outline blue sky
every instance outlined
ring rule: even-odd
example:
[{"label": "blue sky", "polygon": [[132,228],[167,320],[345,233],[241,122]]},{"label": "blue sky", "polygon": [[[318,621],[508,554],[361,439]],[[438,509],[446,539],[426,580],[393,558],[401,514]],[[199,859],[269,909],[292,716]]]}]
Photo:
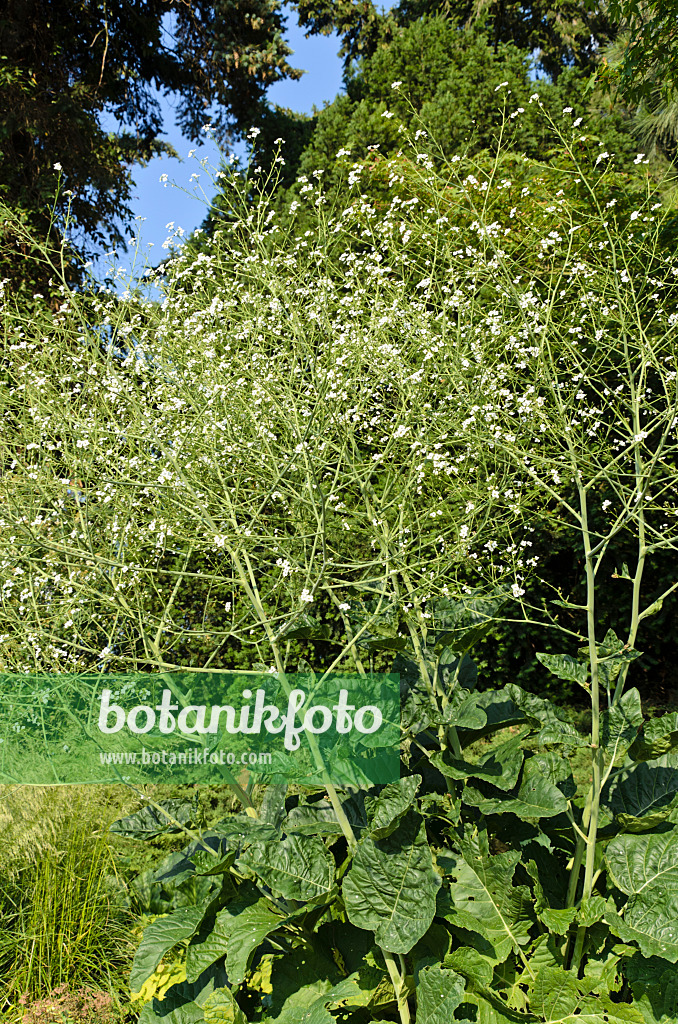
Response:
[{"label": "blue sky", "polygon": [[[162,245],[168,235],[167,225],[171,223],[188,233],[198,226],[205,217],[206,203],[212,192],[210,183],[199,163],[205,156],[215,170],[220,157],[216,145],[210,141],[198,148],[182,136],[175,123],[175,98],[158,96],[164,119],[164,138],[174,146],[181,159],[159,157],[151,161],[146,168],[134,167],[133,174],[135,184],[131,206],[139,219],[140,243],[136,272],[143,268],[146,259],[151,263],[157,263],[163,254]],[[295,13],[288,14],[286,37],[295,54],[289,60],[291,64],[307,71],[299,81],[288,80],[274,84],[267,93],[270,102],[309,114],[333,99],[342,88],[342,62],[338,56],[340,41],[337,36],[316,36],[306,39],[297,24]],[[130,246],[128,253],[117,253],[117,266],[130,270],[135,259],[134,246]],[[111,260],[103,257],[96,269],[100,276]],[[201,174],[198,183],[190,181],[191,174]],[[162,184],[159,179],[162,174],[168,175],[168,184]],[[201,194],[202,184],[206,194]]]}]

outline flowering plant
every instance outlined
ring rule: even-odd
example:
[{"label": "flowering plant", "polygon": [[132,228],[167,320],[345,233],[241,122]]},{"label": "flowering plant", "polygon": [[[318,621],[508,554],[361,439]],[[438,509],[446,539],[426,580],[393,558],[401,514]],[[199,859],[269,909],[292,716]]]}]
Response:
[{"label": "flowering plant", "polygon": [[[402,779],[370,793],[325,789],[296,796],[272,785],[259,809],[239,782],[245,813],[202,833],[167,815],[192,841],[156,872],[169,912],[146,928],[135,962],[131,987],[140,993],[166,956],[182,951],[186,976],[144,1006],[142,1021],[368,1022],[533,1021],[589,1024],[667,1020],[674,1014],[671,965],[678,962],[677,715],[644,721],[638,689],[626,686],[640,628],[677,586],[646,597],[643,582],[647,559],[678,544],[674,503],[678,449],[674,296],[678,266],[662,245],[664,219],[649,192],[632,214],[599,153],[580,165],[573,127],[559,172],[522,167],[518,182],[503,173],[502,158],[452,161],[439,171],[430,156],[350,169],[349,204],[335,210],[319,179],[300,190],[315,230],[280,224],[266,195],[236,173],[223,185],[234,215],[206,247],[180,249],[165,266],[164,304],[99,295],[87,311],[69,294],[58,312],[7,334],[2,532],[4,664],[16,668],[212,669],[226,662],[234,642],[284,682],[298,641],[333,652],[303,670],[331,671],[341,665],[368,677],[376,660],[392,659],[402,687]],[[581,644],[580,655],[539,655],[545,670],[586,690],[593,718],[585,741],[558,706],[513,684],[480,690],[471,653],[499,618],[539,622]],[[530,551],[533,524],[555,520],[579,539],[586,571],[586,601],[579,605],[561,593],[546,609],[530,603],[530,585],[540,566]],[[636,538],[637,560],[616,573],[630,588],[627,635],[601,634],[597,612],[601,565],[621,535]],[[365,176],[385,171],[393,196],[385,211],[371,204]],[[582,744],[590,749],[590,777],[576,785],[571,757]],[[116,829],[137,837],[140,823],[131,819]]]}]

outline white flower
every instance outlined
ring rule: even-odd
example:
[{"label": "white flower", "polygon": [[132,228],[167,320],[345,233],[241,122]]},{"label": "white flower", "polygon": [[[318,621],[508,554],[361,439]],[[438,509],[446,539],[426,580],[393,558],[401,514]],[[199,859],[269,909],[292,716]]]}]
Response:
[{"label": "white flower", "polygon": [[402,81],[395,81],[391,83],[391,88],[393,89],[397,89],[402,85]]},{"label": "white flower", "polygon": [[57,171],[61,171],[62,170],[62,166],[60,162],[56,162],[53,166],[53,169]]},{"label": "white flower", "polygon": [[630,220],[634,221],[639,218],[640,214],[638,211],[634,211],[631,213]]},{"label": "white flower", "polygon": [[393,117],[394,116],[393,112],[389,111],[384,111],[381,116],[386,118],[389,119]]},{"label": "white flower", "polygon": [[645,156],[645,153],[638,153],[637,156],[634,161],[634,164],[640,164]]},{"label": "white flower", "polygon": [[312,603],[314,600],[313,594],[306,588],[304,588],[300,596],[300,601],[306,603]]},{"label": "white flower", "polygon": [[346,611],[350,610],[350,604],[345,602],[343,602],[338,605],[340,611]]},{"label": "white flower", "polygon": [[208,133],[214,130],[211,123],[210,123],[203,125],[201,130],[206,133]]},{"label": "white flower", "polygon": [[504,81],[497,86],[495,88],[495,92],[509,84],[508,81]]},{"label": "white flower", "polygon": [[164,173],[160,175],[159,180],[160,183],[166,183],[168,180],[168,173]]},{"label": "white flower", "polygon": [[511,587],[512,594],[514,598],[518,598],[525,594],[525,590],[520,587],[518,583],[514,583]]},{"label": "white flower", "polygon": [[578,127],[581,123],[583,118],[579,117],[573,122],[573,127]]},{"label": "white flower", "polygon": [[571,113],[573,109],[571,106],[566,106],[568,107],[563,108],[563,114],[567,113]]},{"label": "white flower", "polygon": [[604,159],[609,158],[609,153],[606,151],[602,152],[604,153],[599,154],[596,160],[595,164],[597,167],[599,163]]},{"label": "white flower", "polygon": [[602,504],[602,511],[606,511],[609,506],[611,505],[611,501],[607,498]]}]

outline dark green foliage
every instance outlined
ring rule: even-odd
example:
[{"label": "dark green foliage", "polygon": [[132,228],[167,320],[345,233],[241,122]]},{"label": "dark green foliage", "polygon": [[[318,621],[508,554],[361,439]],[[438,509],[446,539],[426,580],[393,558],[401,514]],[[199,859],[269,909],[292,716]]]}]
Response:
[{"label": "dark green foliage", "polygon": [[[485,33],[478,31],[460,32],[451,21],[439,16],[423,18],[398,31],[387,48],[380,49],[362,62],[347,82],[347,91],[316,116],[314,131],[299,163],[300,172],[307,175],[322,167],[326,176],[337,169],[336,154],[342,148],[350,151],[351,161],[397,154],[405,144],[399,125],[404,124],[412,134],[424,127],[435,140],[434,157],[439,149],[448,159],[456,154],[496,150],[500,146],[534,159],[557,160],[562,154],[543,115],[529,99],[536,92],[555,120],[561,121],[563,107],[574,107],[573,117],[587,114],[586,75],[575,69],[565,69],[556,83],[534,81],[529,78],[530,54],[507,41],[494,45]],[[637,154],[637,145],[620,112],[587,116],[587,137],[614,153],[620,166],[629,167]]]},{"label": "dark green foliage", "polygon": [[[678,872],[678,766],[672,753],[619,770],[614,760],[629,744],[643,718],[637,691],[629,690],[603,718],[602,737],[611,780],[602,796],[602,812],[612,823],[600,837],[600,869],[594,893],[583,901],[577,884],[568,886],[571,852],[568,817],[582,826],[585,793],[575,787],[569,758],[581,741],[556,707],[513,686],[476,693],[450,678],[438,698],[444,703],[474,703],[483,728],[498,731],[499,744],[478,755],[477,731],[459,732],[464,762],[425,749],[430,729],[405,733],[403,778],[401,782],[341,800],[346,820],[340,825],[329,803],[314,796],[286,796],[284,786],[271,790],[260,820],[243,815],[223,821],[156,869],[156,885],[169,885],[166,916],[147,927],[132,970],[132,988],[140,991],[167,953],[186,962],[187,981],[173,985],[162,1002],[151,997],[140,1018],[146,1024],[166,1018],[168,1004],[183,1003],[182,1020],[210,1021],[217,1003],[235,1024],[276,1021],[280,1024],[414,1020],[416,1024],[448,1024],[449,1020],[583,1024],[641,1024],[660,1020],[674,996],[660,992],[678,955],[675,912]],[[429,771],[412,773],[415,760],[440,766],[450,780],[442,792]],[[668,721],[646,723],[647,738],[675,734],[673,716]],[[443,626],[454,606],[443,600],[433,614],[433,624]],[[326,822],[322,835],[298,831],[301,820]],[[425,681],[414,669],[404,689],[405,699]],[[501,743],[500,731],[527,723],[525,731]],[[618,815],[621,806],[634,812],[635,829]],[[473,611],[461,606],[460,625],[471,626]],[[432,649],[423,648],[426,664],[441,664]],[[584,929],[587,937],[578,953],[574,937]],[[661,821],[656,814],[657,800],[642,796],[661,793]],[[640,771],[643,784],[630,781]]]},{"label": "dark green foliage", "polygon": [[576,0],[525,3],[497,0],[403,0],[389,12],[380,14],[371,0],[353,3],[348,0],[297,0],[294,4],[299,13],[300,24],[308,29],[308,34],[337,32],[343,39],[342,52],[348,66],[352,60],[370,56],[388,45],[401,29],[428,16],[443,16],[456,31],[475,25],[485,31],[495,50],[502,43],[512,43],[529,55],[535,53],[536,67],[554,79],[567,67],[589,68],[595,64],[599,48],[616,35],[614,23],[601,3],[582,4]]},{"label": "dark green foliage", "polygon": [[495,49],[501,43],[513,43],[520,49],[534,56],[537,68],[554,80],[568,67],[589,68],[595,64],[599,47],[615,36],[615,26],[603,4],[597,2],[584,4],[574,0],[551,0],[544,2],[521,3],[514,0],[465,0],[402,0],[394,13],[401,22],[408,23],[427,14],[442,13],[457,27],[475,25],[484,28]]},{"label": "dark green foliage", "polygon": [[[122,225],[130,219],[131,166],[172,148],[158,138],[163,123],[154,89],[179,94],[178,119],[185,134],[196,141],[207,119],[221,138],[246,130],[259,114],[267,86],[281,78],[301,75],[286,62],[291,51],[281,36],[285,21],[278,5],[264,0],[218,0],[214,3],[112,2],[45,3],[40,0],[10,0],[0,16],[0,109],[0,197],[11,213],[0,234],[0,277],[9,277],[17,286],[49,288],[50,267],[39,273],[24,257],[35,251],[35,240],[49,240],[57,249],[65,232],[77,239],[81,257],[94,245],[123,243]],[[100,117],[104,113],[117,119],[117,130],[110,133],[101,128]],[[170,37],[162,22],[168,12],[173,16],[174,38]],[[70,278],[78,279],[77,260],[70,265]],[[218,105],[213,117],[208,113],[213,104]]]},{"label": "dark green foliage", "polygon": [[609,7],[610,16],[620,22],[625,34],[625,47],[620,61],[613,64],[611,68],[604,68],[601,78],[610,85],[617,86],[624,97],[633,102],[650,99],[654,89],[659,89],[664,99],[672,97],[678,87],[678,34],[677,30],[678,4],[673,0],[611,0]]}]

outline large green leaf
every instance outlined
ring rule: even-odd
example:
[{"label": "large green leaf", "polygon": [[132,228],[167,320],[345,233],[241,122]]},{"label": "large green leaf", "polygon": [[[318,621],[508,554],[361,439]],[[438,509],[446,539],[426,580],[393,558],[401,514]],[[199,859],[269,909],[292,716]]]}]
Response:
[{"label": "large green leaf", "polygon": [[575,682],[587,689],[588,666],[569,655],[554,655],[540,652],[536,654],[538,661],[542,663],[549,671],[560,679]]},{"label": "large green leaf", "polygon": [[601,714],[601,724],[600,729],[601,743],[607,762],[619,759],[625,755],[637,735],[639,729],[643,722],[643,717],[640,696],[636,687],[624,693],[618,702]]},{"label": "large green leaf", "polygon": [[[329,800],[325,799],[300,801],[297,806],[291,808],[282,824],[283,832],[292,833],[314,835],[342,835],[343,831],[336,818],[336,814]],[[367,820],[364,808],[364,798],[359,802],[354,798],[342,801],[342,807],[353,829],[359,833],[367,826]]]},{"label": "large green leaf", "polygon": [[229,848],[243,849],[255,842],[276,841],[279,837],[279,831],[274,825],[249,816],[244,814],[234,814],[218,822],[214,827],[214,831]]},{"label": "large green leaf", "polygon": [[540,968],[535,980],[529,1002],[530,1010],[538,1016],[548,1021],[557,1021],[562,1020],[572,1014],[580,1001],[580,992],[575,975],[561,968],[547,967]]},{"label": "large green leaf", "polygon": [[[401,696],[401,728],[405,734],[416,734],[434,725],[439,725],[442,720],[440,712],[423,679],[419,665],[412,659],[398,652],[393,663],[392,671],[399,675]],[[433,660],[424,656],[428,674],[433,676],[436,666]]]},{"label": "large green leaf", "polygon": [[654,760],[667,754],[678,746],[678,711],[645,722],[641,732],[629,749],[629,754],[635,761],[643,761]]},{"label": "large green leaf", "polygon": [[189,944],[186,959],[187,981],[192,981],[208,966],[226,954],[227,973],[232,984],[239,985],[247,972],[252,954],[265,938],[282,925],[286,919],[268,900],[264,899],[254,885],[246,882],[240,889],[236,898],[202,925]]},{"label": "large green leaf", "polygon": [[486,723],[482,728],[463,730],[462,741],[467,743],[510,725],[518,725],[527,723],[533,728],[539,729],[539,741],[545,744],[567,744],[573,747],[581,742],[581,736],[567,719],[563,711],[547,700],[526,692],[514,684],[507,684],[504,688],[497,690],[487,690],[474,696],[477,707],[486,713]]},{"label": "large green leaf", "polygon": [[623,918],[608,906],[605,916],[605,920],[612,932],[625,942],[636,942],[645,956],[659,956],[673,963],[678,963],[678,895],[674,892],[662,899],[657,899],[657,894],[649,890],[630,897],[624,909]]},{"label": "large green leaf", "polygon": [[526,769],[529,765],[530,773],[538,771],[543,777],[559,789],[566,799],[572,799],[576,794],[576,786],[569,761],[554,750],[548,751],[539,750],[529,757],[526,763]]},{"label": "large green leaf", "polygon": [[605,688],[609,694],[613,692],[616,681],[623,666],[640,657],[642,652],[627,647],[624,641],[620,640],[612,629],[608,629],[607,633],[602,643],[597,645],[598,663],[600,682]]},{"label": "large green leaf", "polygon": [[460,843],[462,855],[450,869],[455,881],[451,890],[452,904],[474,919],[478,931],[490,941],[499,960],[505,960],[511,951],[527,945],[530,941],[529,930],[531,920],[526,914],[524,901],[513,885],[513,876],[521,854],[517,851],[508,851],[491,856],[489,850],[489,839],[486,830],[475,832],[469,828],[464,839]]},{"label": "large green leaf", "polygon": [[443,962],[443,966],[451,969],[462,975],[475,985],[482,988],[487,987],[491,984],[493,973],[492,964],[475,949],[471,947],[461,946],[445,956]]},{"label": "large green leaf", "polygon": [[[562,938],[551,933],[543,933],[536,938],[527,952],[527,956],[533,976],[543,967],[564,967],[564,958],[562,950]],[[532,981],[529,971],[524,970],[521,979],[523,983],[528,984]]]},{"label": "large green leaf", "polygon": [[[270,1004],[266,1008],[266,1021],[270,1018],[281,1024],[299,1024],[306,1012],[322,997],[328,994],[343,982],[336,964],[310,946],[295,948],[285,955],[274,957],[271,978],[271,993],[266,1002]],[[319,1020],[324,1021],[322,1014]]]},{"label": "large green leaf", "polygon": [[479,809],[485,815],[493,814],[512,813],[524,820],[528,820],[555,816],[567,810],[567,801],[559,788],[542,773],[540,760],[531,757],[525,763],[521,781],[514,793],[506,794],[496,791],[492,794],[491,787],[480,787],[466,786],[463,795],[464,802]]},{"label": "large green leaf", "polygon": [[534,727],[539,728],[538,741],[546,745],[561,744],[568,746],[575,746],[581,744],[581,736],[562,710],[550,701],[523,690],[515,684],[507,684],[503,691],[522,712],[528,722]]},{"label": "large green leaf", "polygon": [[678,829],[672,829],[666,832],[640,835],[628,834],[620,835],[610,842],[605,853],[609,877],[619,889],[630,897],[623,911],[623,918],[609,908],[606,914],[606,920],[614,932],[625,941],[636,941],[645,956],[659,955],[673,963],[678,962]]},{"label": "large green leaf", "polygon": [[[436,916],[445,920],[454,935],[466,946],[470,945],[489,963],[494,967],[501,961],[493,945],[487,937],[483,926],[476,917],[462,906],[456,907],[452,901],[453,882],[446,878],[448,884],[439,890],[436,901]],[[458,863],[458,854],[454,856],[446,856],[438,854],[437,859],[438,867],[450,876],[456,871]],[[451,966],[460,973],[464,972],[453,965]]]},{"label": "large green leaf", "polygon": [[[351,603],[351,610],[347,613],[355,634],[360,633],[357,644],[371,651],[402,651],[411,647],[411,642],[407,637],[398,635],[400,614],[400,608],[387,600],[364,600],[360,599]],[[361,632],[366,625],[366,630]]]},{"label": "large green leaf", "polygon": [[623,829],[633,832],[647,831],[666,819],[678,796],[678,770],[675,766],[675,757],[668,755],[651,762],[642,762],[615,775],[603,795],[603,802],[612,812]]},{"label": "large green leaf", "polygon": [[299,836],[293,834],[274,841],[253,843],[238,862],[252,871],[277,894],[286,899],[308,901],[326,897],[332,889],[334,882],[334,859],[322,840],[314,836]]},{"label": "large green leaf", "polygon": [[433,754],[430,759],[432,764],[445,776],[456,780],[477,779],[490,783],[497,788],[504,791],[511,790],[518,780],[523,760],[522,742],[526,734],[522,733],[495,747],[477,763],[459,759],[438,752]]},{"label": "large green leaf", "polygon": [[614,1001],[609,995],[603,994],[599,996],[589,996],[581,1000],[577,1014],[564,1019],[564,1024],[644,1024],[643,1014],[638,1007],[632,1004]]},{"label": "large green leaf", "polygon": [[366,836],[358,847],[350,869],[343,882],[343,895],[349,920],[358,927],[374,932],[378,944],[393,952],[407,953],[424,934],[432,923],[436,907],[436,895],[441,883],[439,875],[435,872],[423,820],[415,811],[409,811],[402,819],[396,831],[384,839],[378,841]]},{"label": "large green leaf", "polygon": [[475,646],[493,627],[494,622],[487,622],[467,629],[455,630],[443,630],[436,634],[434,642],[435,648],[447,647],[461,654],[465,654]]},{"label": "large green leaf", "polygon": [[[464,999],[457,1011],[458,1015],[465,1015],[476,1024],[537,1024],[535,1017],[509,1007],[505,1001],[498,996],[487,990],[482,993],[476,992],[466,992]],[[453,1018],[451,1024],[457,1018]]]},{"label": "large green leaf", "polygon": [[183,830],[180,826],[189,826],[196,811],[195,803],[180,799],[171,799],[159,803],[157,807],[147,805],[136,813],[115,821],[108,830],[119,837],[144,840],[153,839],[166,834],[179,833]]},{"label": "large green leaf", "polygon": [[406,812],[411,808],[421,781],[421,775],[412,775],[384,787],[376,798],[370,797],[365,797],[365,806],[370,824],[369,833],[374,839],[384,839],[393,832]]},{"label": "large green leaf", "polygon": [[674,828],[661,833],[638,835],[619,835],[609,843],[606,852],[607,867],[614,884],[628,896],[655,888],[661,889],[664,894],[678,892],[678,829]]},{"label": "large green leaf", "polygon": [[358,973],[354,975],[340,982],[315,1000],[308,1009],[299,1016],[298,1020],[299,1024],[334,1024],[336,1018],[330,1014],[328,1010],[335,1010],[349,1006],[367,1006],[369,997],[365,990],[360,987]]},{"label": "large green leaf", "polygon": [[451,699],[444,712],[442,718],[444,723],[453,726],[458,729],[474,730],[483,729],[487,722],[487,717],[483,708],[479,706],[476,694],[468,695],[465,690],[460,689],[454,692]]},{"label": "large green leaf", "polygon": [[130,987],[133,992],[139,992],[144,983],[154,972],[165,954],[181,941],[191,938],[205,915],[205,906],[183,908],[166,917],[159,918],[152,922],[145,928],[141,942],[134,958],[130,978]]},{"label": "large green leaf", "polygon": [[463,1000],[466,980],[453,970],[437,964],[423,969],[420,973],[416,989],[417,1009],[416,1024],[449,1024],[454,1019],[454,1012]]},{"label": "large green leaf", "polygon": [[[139,1024],[203,1024],[205,1020],[205,1008],[214,994],[226,988],[229,981],[222,967],[208,968],[194,983],[184,982],[172,986],[160,1001],[156,996],[144,1006],[139,1017]],[[235,1016],[234,1024],[241,1024],[240,1020]]]},{"label": "large green leaf", "polygon": [[205,1024],[248,1024],[244,1013],[238,1005],[230,989],[226,988],[220,988],[208,996],[203,1005],[203,1011]]},{"label": "large green leaf", "polygon": [[498,690],[487,690],[474,695],[478,707],[484,711],[486,716],[486,723],[482,728],[464,730],[465,742],[470,742],[511,725],[525,724],[528,719],[525,713],[515,702],[505,688]]}]

